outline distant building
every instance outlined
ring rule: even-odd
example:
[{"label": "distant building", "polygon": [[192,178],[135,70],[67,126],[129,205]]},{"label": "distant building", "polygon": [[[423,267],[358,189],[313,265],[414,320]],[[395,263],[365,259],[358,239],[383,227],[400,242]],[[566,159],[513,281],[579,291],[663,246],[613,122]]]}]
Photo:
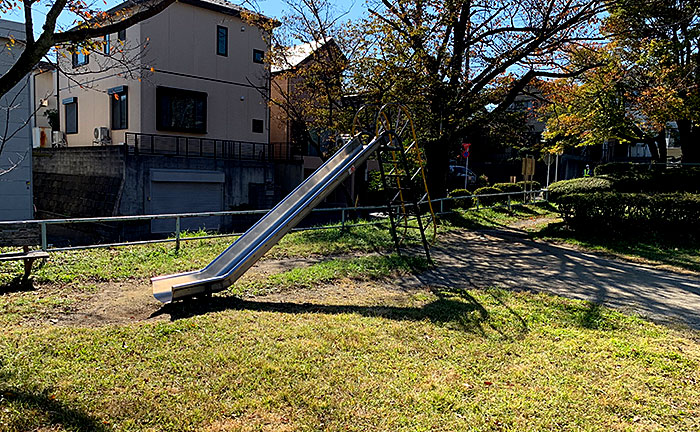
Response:
[{"label": "distant building", "polygon": [[[268,104],[270,72],[265,60],[270,38],[268,26],[250,23],[244,18],[249,12],[224,0],[178,0],[156,16],[98,41],[100,49],[71,53],[66,46],[59,53],[60,71],[58,81],[60,131],[53,143],[56,148],[35,150],[36,208],[42,217],[76,217],[199,212],[270,207],[301,181],[301,161],[280,160],[270,146]],[[183,218],[183,229],[229,229],[233,223],[229,217]],[[174,227],[174,221],[154,221],[147,230],[153,233],[170,233]],[[112,13],[139,3],[128,1],[112,9]],[[253,14],[257,22],[273,23],[267,18]],[[125,55],[129,62],[122,64]]]},{"label": "distant building", "polygon": [[[241,17],[243,9],[224,0],[179,0],[154,17],[118,33],[108,35],[101,42],[104,49],[95,52],[73,53],[63,49],[59,56],[62,69],[82,74],[71,76],[60,75],[61,125],[67,146],[87,146],[95,144],[136,143],[139,139],[150,141],[152,135],[187,137],[235,141],[258,144],[254,151],[265,151],[269,140],[268,108],[266,100],[269,89],[269,72],[263,58],[269,49],[270,36],[265,29],[250,24]],[[131,6],[133,2],[126,2],[112,9],[112,13]],[[107,128],[101,137],[99,128]],[[119,63],[126,58],[128,65]]]},{"label": "distant building", "polygon": [[[0,143],[3,147],[0,153],[0,220],[21,220],[33,218],[32,191],[32,131],[31,127],[33,107],[33,103],[31,95],[32,83],[31,76],[27,76],[9,92],[0,99]],[[25,38],[24,24],[4,20],[0,20],[0,44],[3,48],[0,54],[0,73],[7,72],[23,52],[23,42]]]},{"label": "distant building", "polygon": [[[303,80],[311,78],[309,75],[317,73],[332,74],[323,78],[336,81],[340,89],[341,70],[347,60],[333,38],[326,41],[316,41],[295,46],[289,48],[277,64],[272,66],[271,91],[270,140],[278,149],[290,149],[294,155],[299,154],[303,157],[305,177],[322,164],[321,152],[327,150],[324,146],[328,133],[334,131],[318,130],[310,130],[307,120],[289,114],[286,110],[302,104],[323,103],[316,101],[311,101],[305,92]],[[336,106],[341,106],[341,100],[330,102]],[[310,142],[309,135],[315,136],[314,142]],[[330,111],[332,107],[318,107]]]}]

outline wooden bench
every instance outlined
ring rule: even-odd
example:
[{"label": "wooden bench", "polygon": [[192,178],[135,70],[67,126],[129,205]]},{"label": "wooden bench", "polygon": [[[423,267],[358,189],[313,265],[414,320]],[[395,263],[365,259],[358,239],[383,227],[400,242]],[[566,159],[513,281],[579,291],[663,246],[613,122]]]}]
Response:
[{"label": "wooden bench", "polygon": [[21,247],[24,249],[20,252],[12,252],[0,254],[0,262],[22,260],[24,260],[24,271],[23,280],[28,280],[35,260],[48,258],[50,254],[41,250],[31,250],[30,247],[39,245],[41,242],[41,235],[39,225],[35,223],[0,223],[0,246],[13,247]]}]

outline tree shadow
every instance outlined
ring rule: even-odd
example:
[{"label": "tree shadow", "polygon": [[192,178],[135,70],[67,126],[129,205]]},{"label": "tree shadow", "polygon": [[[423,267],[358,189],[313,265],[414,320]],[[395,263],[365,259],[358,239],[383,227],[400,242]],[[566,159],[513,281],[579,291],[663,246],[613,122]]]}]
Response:
[{"label": "tree shadow", "polygon": [[[295,314],[356,314],[368,317],[378,317],[401,321],[427,321],[486,337],[486,327],[490,328],[502,336],[508,338],[507,333],[490,321],[490,313],[480,302],[463,289],[450,289],[441,287],[430,290],[438,298],[419,307],[409,306],[374,305],[371,306],[321,304],[284,302],[272,302],[243,299],[235,296],[222,296],[197,298],[168,304],[152,314],[151,318],[163,315],[169,315],[172,321],[210,313],[231,310],[246,310]],[[528,331],[525,321],[513,310],[509,309],[516,323],[517,333],[524,333]]]},{"label": "tree shadow", "polygon": [[6,283],[0,285],[0,295],[10,294],[8,293],[22,292],[35,291],[36,289],[32,278],[26,278],[22,275],[18,275],[10,281]]},{"label": "tree shadow", "polygon": [[71,407],[53,397],[47,392],[35,393],[11,387],[0,387],[0,406],[10,404],[15,405],[20,411],[26,411],[27,415],[10,424],[10,429],[23,430],[34,430],[39,426],[50,426],[52,431],[56,426],[66,430],[100,432],[108,430],[101,420],[82,411]]},{"label": "tree shadow", "polygon": [[492,219],[484,217],[482,214],[474,213],[469,217],[467,217],[463,214],[459,212],[453,212],[453,213],[442,215],[442,219],[446,221],[455,227],[473,230],[492,229],[495,227],[507,228],[507,225],[498,222]]}]

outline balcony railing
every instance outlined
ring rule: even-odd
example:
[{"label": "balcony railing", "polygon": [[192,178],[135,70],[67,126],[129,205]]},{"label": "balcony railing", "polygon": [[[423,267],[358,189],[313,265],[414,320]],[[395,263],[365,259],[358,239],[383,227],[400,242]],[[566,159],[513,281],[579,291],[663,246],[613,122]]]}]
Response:
[{"label": "balcony railing", "polygon": [[296,160],[301,157],[292,153],[289,143],[262,143],[193,137],[139,133],[127,132],[125,139],[130,150],[137,154],[162,155],[193,157],[200,157],[233,160],[250,160],[265,161]]}]

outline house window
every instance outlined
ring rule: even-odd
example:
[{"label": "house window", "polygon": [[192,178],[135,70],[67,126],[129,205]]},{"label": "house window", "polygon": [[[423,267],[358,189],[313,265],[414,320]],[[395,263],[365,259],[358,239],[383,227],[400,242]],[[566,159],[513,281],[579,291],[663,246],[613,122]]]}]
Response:
[{"label": "house window", "polygon": [[126,39],[126,29],[118,31],[117,36],[118,34],[118,40],[121,41],[125,41]]},{"label": "house window", "polygon": [[252,132],[255,133],[263,133],[264,129],[264,125],[263,120],[259,119],[253,119],[252,122]]},{"label": "house window", "polygon": [[156,129],[164,131],[176,131],[198,133],[206,133],[207,107],[207,93],[164,87],[157,87],[156,92],[157,103],[156,108]]},{"label": "house window", "polygon": [[78,131],[78,121],[77,98],[72,96],[71,98],[63,99],[62,104],[63,102],[65,113],[65,130],[66,134],[76,134]]},{"label": "house window", "polygon": [[255,49],[253,51],[253,62],[256,63],[263,64],[264,62],[264,51]]},{"label": "house window", "polygon": [[111,127],[113,130],[126,129],[128,126],[128,113],[127,90],[127,86],[119,86],[108,90],[108,94],[110,99],[111,113]]},{"label": "house window", "polygon": [[73,53],[72,56],[72,66],[75,68],[80,66],[87,65],[89,62],[89,56],[82,51],[78,51],[80,52]]},{"label": "house window", "polygon": [[104,43],[103,47],[104,51],[103,51],[105,55],[110,55],[110,35],[108,34],[104,36]]},{"label": "house window", "polygon": [[227,27],[217,26],[217,54],[223,56],[227,56],[228,52],[228,31]]}]

